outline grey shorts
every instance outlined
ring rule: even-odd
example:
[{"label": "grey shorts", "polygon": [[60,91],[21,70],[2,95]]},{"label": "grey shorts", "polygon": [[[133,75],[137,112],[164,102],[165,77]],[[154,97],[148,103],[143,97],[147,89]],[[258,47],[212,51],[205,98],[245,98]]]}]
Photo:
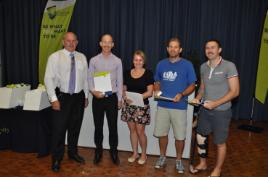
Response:
[{"label": "grey shorts", "polygon": [[226,142],[228,136],[229,128],[230,120],[231,122],[232,113],[231,109],[226,110],[224,111],[210,110],[203,108],[201,108],[197,125],[197,127],[196,132],[204,136],[207,135],[209,135],[212,131],[213,133],[213,142],[216,144],[222,144]]}]

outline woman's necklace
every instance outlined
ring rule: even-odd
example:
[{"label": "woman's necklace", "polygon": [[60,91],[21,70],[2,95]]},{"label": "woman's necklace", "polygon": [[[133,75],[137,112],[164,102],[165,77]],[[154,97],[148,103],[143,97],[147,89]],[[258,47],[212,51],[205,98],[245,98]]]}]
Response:
[{"label": "woman's necklace", "polygon": [[146,69],[137,69],[139,70],[135,69],[132,69],[132,70],[131,74],[133,78],[138,78],[142,76],[145,70]]}]

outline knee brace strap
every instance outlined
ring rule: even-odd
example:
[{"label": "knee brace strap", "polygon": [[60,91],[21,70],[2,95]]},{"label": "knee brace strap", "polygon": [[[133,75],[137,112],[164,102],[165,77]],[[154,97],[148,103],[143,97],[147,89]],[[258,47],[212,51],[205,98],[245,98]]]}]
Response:
[{"label": "knee brace strap", "polygon": [[208,136],[204,136],[200,134],[197,133],[196,135],[197,143],[198,148],[197,146],[198,153],[201,158],[206,158],[208,155]]}]

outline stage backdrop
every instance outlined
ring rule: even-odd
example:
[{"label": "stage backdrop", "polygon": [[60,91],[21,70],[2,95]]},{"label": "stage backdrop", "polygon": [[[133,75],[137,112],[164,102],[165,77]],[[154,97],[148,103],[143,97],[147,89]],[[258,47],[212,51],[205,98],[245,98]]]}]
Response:
[{"label": "stage backdrop", "polygon": [[44,76],[47,60],[49,55],[58,50],[62,48],[62,40],[63,36],[68,30],[69,25],[73,10],[75,4],[75,0],[57,1],[49,0],[45,8],[42,21],[41,28],[40,36],[39,59],[39,83],[43,83]]},{"label": "stage backdrop", "polygon": [[[121,58],[125,69],[130,67],[133,53],[136,49],[140,49],[144,50],[147,56],[147,68],[154,70],[159,61],[166,56],[166,42],[172,36],[179,36],[182,42],[183,54],[186,58],[195,58],[201,64],[206,60],[204,56],[204,41],[211,38],[217,38],[222,42],[223,50],[223,57],[234,62],[237,66],[240,77],[241,90],[240,95],[234,102],[233,106],[234,110],[233,115],[234,119],[250,119],[251,115],[252,102],[252,98],[255,94],[256,77],[260,48],[260,42],[263,28],[263,24],[266,14],[268,6],[268,0],[203,0],[128,0],[77,0],[75,6],[70,24],[69,29],[77,34],[79,39],[78,50],[82,52],[87,56],[88,60],[99,52],[98,42],[103,33],[110,33],[114,36],[115,44],[113,52]],[[34,89],[39,83],[38,75],[39,45],[41,21],[47,0],[0,0],[0,44],[2,60],[3,80],[4,84],[18,83],[22,82],[31,84]],[[256,102],[255,106],[253,120],[268,120],[268,103],[264,104]]]}]

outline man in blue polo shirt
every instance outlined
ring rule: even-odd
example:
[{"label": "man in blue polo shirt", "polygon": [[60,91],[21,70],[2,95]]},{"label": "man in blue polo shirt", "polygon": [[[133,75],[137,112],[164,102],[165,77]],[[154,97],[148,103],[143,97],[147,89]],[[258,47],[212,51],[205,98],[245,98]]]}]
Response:
[{"label": "man in blue polo shirt", "polygon": [[202,98],[204,102],[202,109],[201,107],[196,131],[198,135],[196,135],[198,147],[197,146],[198,153],[200,157],[200,162],[197,166],[192,169],[190,167],[190,172],[195,174],[206,169],[207,169],[206,156],[207,158],[207,146],[208,148],[207,138],[210,133],[213,132],[213,140],[217,147],[217,158],[215,167],[211,173],[210,177],[220,177],[222,167],[226,154],[227,147],[226,146],[226,142],[228,135],[229,126],[232,114],[231,105],[231,100],[239,95],[239,82],[238,73],[234,63],[223,59],[220,55],[222,49],[219,41],[214,39],[206,41],[205,49],[205,53],[208,61],[202,64],[200,69],[201,77],[201,82],[200,87],[198,93],[196,97],[192,102],[198,104]]},{"label": "man in blue polo shirt", "polygon": [[169,57],[160,61],[157,66],[156,70],[155,79],[154,89],[156,97],[161,94],[161,96],[171,98],[173,101],[158,101],[158,106],[156,115],[156,119],[154,131],[154,136],[159,137],[160,156],[155,165],[155,168],[163,168],[166,164],[166,151],[168,143],[168,134],[171,123],[175,139],[176,155],[176,170],[180,173],[184,173],[184,168],[181,160],[184,147],[184,143],[186,135],[186,130],[187,96],[194,90],[195,86],[196,77],[192,63],[185,59],[180,57],[180,53],[182,52],[181,43],[178,38],[171,38],[168,43],[167,50]]}]

